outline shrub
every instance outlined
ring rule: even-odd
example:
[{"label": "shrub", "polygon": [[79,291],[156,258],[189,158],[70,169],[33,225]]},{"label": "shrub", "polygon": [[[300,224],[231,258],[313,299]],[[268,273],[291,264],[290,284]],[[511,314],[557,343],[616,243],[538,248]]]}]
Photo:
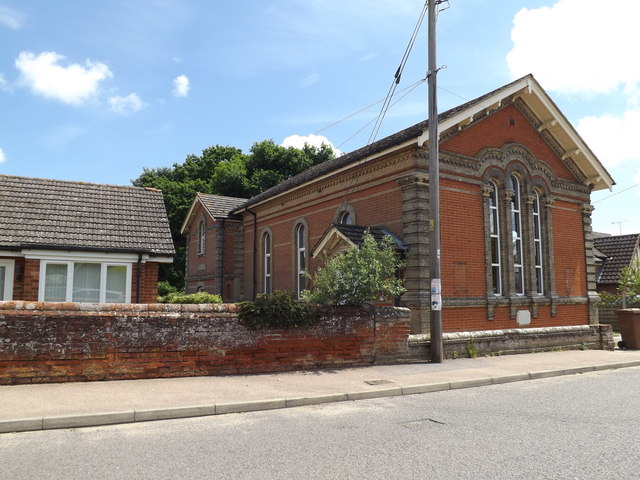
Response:
[{"label": "shrub", "polygon": [[373,301],[380,297],[394,297],[403,293],[405,289],[402,285],[402,280],[395,277],[397,270],[403,266],[403,262],[398,258],[392,238],[386,235],[379,244],[367,229],[363,237],[363,244],[358,248],[353,248],[328,259],[323,267],[318,270],[313,280],[314,286],[313,291],[303,291],[303,298],[306,302],[330,305],[340,305],[359,306],[366,302]]},{"label": "shrub", "polygon": [[250,329],[275,328],[293,328],[310,326],[316,324],[320,318],[321,312],[312,306],[298,302],[291,292],[277,291],[272,294],[261,294],[257,295],[255,301],[249,302],[243,302],[239,304],[241,308],[239,315],[239,321]]},{"label": "shrub", "polygon": [[174,292],[158,298],[159,303],[180,304],[204,304],[223,303],[221,296],[217,294],[211,294],[204,292],[200,292],[193,294],[186,294],[183,292]]},{"label": "shrub", "polygon": [[172,293],[176,293],[180,291],[178,289],[172,285],[167,281],[159,281],[157,286],[158,290],[158,295],[159,297],[163,297]]}]

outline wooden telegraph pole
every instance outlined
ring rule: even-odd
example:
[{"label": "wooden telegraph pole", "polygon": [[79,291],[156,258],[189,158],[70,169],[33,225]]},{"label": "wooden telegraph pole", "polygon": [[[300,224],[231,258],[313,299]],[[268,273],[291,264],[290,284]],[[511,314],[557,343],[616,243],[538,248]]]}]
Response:
[{"label": "wooden telegraph pole", "polygon": [[428,112],[430,167],[429,171],[430,213],[429,227],[430,233],[430,254],[431,298],[430,317],[431,354],[431,361],[435,363],[441,363],[443,359],[442,326],[441,309],[442,311],[440,229],[439,147],[438,128],[437,88],[436,43],[436,5],[440,4],[443,0],[428,0]]}]

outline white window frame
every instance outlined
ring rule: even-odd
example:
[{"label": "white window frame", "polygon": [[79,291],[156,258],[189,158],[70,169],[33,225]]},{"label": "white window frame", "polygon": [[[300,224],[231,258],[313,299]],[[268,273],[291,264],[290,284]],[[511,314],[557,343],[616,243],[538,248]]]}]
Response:
[{"label": "white window frame", "polygon": [[202,218],[198,223],[198,233],[197,231],[198,239],[198,248],[197,254],[204,254],[206,247],[206,221]]},{"label": "white window frame", "polygon": [[272,261],[272,246],[271,235],[268,231],[263,233],[262,239],[263,255],[263,293],[268,294],[272,293],[273,289],[272,278],[272,270],[273,266]]},{"label": "white window frame", "polygon": [[5,268],[4,288],[2,300],[5,301],[12,300],[13,292],[13,283],[15,268],[15,260],[4,260],[0,259],[0,266]]},{"label": "white window frame", "polygon": [[300,258],[304,258],[304,265],[306,266],[307,261],[306,254],[306,241],[307,235],[305,223],[298,223],[295,228],[295,243],[296,247],[295,252],[296,291],[297,298],[300,299],[304,284],[306,268],[301,265]]},{"label": "white window frame", "polygon": [[[496,296],[502,296],[502,277],[500,227],[500,214],[498,188],[497,184],[490,182],[490,185],[492,189],[489,199],[489,231],[491,240],[495,239],[497,251],[496,254],[496,262],[493,262],[493,246],[490,240],[491,270],[491,278],[497,287],[497,291],[491,292]],[[493,226],[491,223],[493,218],[495,218],[495,227],[493,232],[492,230]],[[494,276],[494,272],[497,272],[497,280]]]},{"label": "white window frame", "polygon": [[535,274],[535,293],[539,295],[544,295],[545,291],[544,286],[544,255],[542,239],[541,204],[540,194],[536,191],[534,191],[535,198],[534,199],[532,212],[534,225],[533,238],[534,248],[533,255]]},{"label": "white window frame", "polygon": [[60,259],[44,259],[40,261],[39,286],[38,301],[45,301],[46,266],[50,264],[63,264],[67,265],[67,275],[65,295],[65,302],[72,302],[73,294],[73,285],[74,265],[77,263],[89,263],[101,265],[99,303],[106,303],[106,293],[107,267],[114,266],[126,267],[125,299],[123,303],[131,303],[132,269],[132,263],[109,261],[94,261],[90,259],[78,259],[74,260]]},{"label": "white window frame", "polygon": [[[512,217],[511,234],[514,249],[517,249],[517,255],[514,251],[513,260],[514,292],[518,295],[525,295],[525,273],[523,253],[522,209],[522,201],[520,179],[513,173],[510,177],[510,183],[515,193],[511,201],[511,211]],[[520,280],[517,279],[516,270],[520,268]]]}]

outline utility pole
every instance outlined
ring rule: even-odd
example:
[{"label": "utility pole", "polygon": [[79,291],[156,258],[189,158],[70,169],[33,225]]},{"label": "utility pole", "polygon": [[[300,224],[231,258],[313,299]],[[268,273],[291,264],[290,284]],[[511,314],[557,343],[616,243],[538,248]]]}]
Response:
[{"label": "utility pole", "polygon": [[430,274],[431,278],[430,311],[430,327],[431,361],[435,363],[442,363],[443,359],[442,326],[441,309],[442,309],[440,231],[439,145],[438,128],[437,88],[436,43],[436,5],[440,4],[443,0],[428,0],[428,110],[430,169],[429,173],[430,209],[429,229],[430,233]]}]

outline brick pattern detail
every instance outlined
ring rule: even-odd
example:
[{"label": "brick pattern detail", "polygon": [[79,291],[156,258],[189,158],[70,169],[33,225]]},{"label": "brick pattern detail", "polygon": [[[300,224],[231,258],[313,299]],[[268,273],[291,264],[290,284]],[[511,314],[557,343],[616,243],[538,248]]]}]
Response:
[{"label": "brick pattern detail", "polygon": [[390,307],[373,308],[366,311],[344,308],[328,309],[317,327],[298,330],[248,330],[238,322],[236,304],[214,305],[103,305],[54,303],[0,302],[0,384],[42,383],[260,373],[306,369],[342,367],[394,361],[408,357],[409,310]]}]

